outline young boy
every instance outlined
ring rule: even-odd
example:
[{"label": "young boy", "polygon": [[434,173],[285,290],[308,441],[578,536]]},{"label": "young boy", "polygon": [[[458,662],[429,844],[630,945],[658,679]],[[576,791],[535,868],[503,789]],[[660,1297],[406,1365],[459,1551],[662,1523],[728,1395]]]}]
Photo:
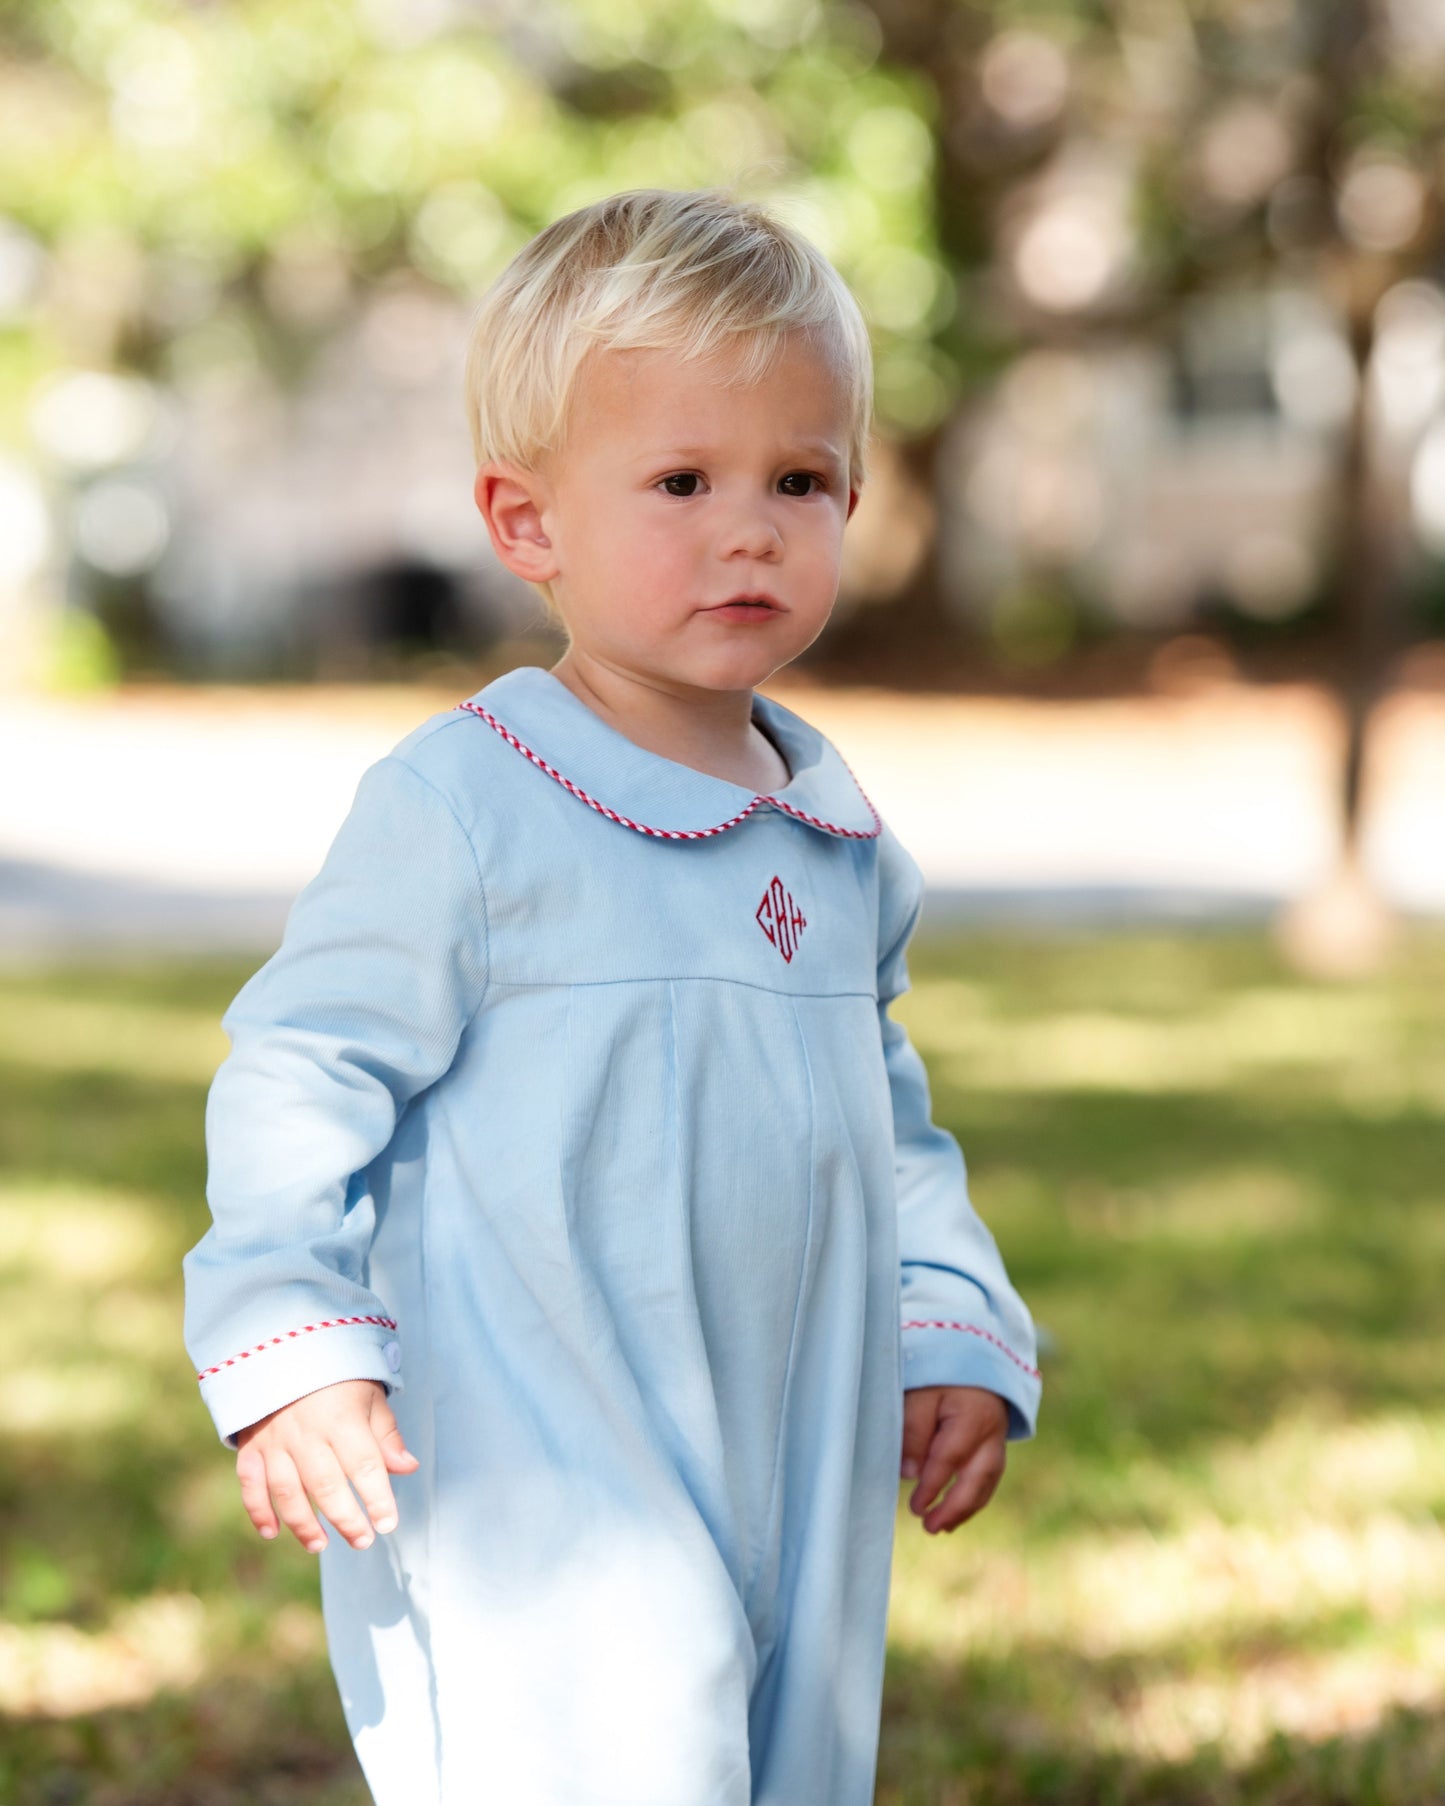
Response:
[{"label": "young boy", "polygon": [[908,985],[904,953],[920,911],[923,879],[828,739],[756,688],[822,631],[837,595],[843,528],[857,501],[872,399],[868,331],[843,281],[806,239],[722,191],[624,193],[558,220],[525,248],[482,298],[467,365],[478,503],[499,559],[544,594],[568,641],[555,667],[519,667],[419,727],[367,772],[320,873],[296,900],[280,950],[243,988],[224,1017],[233,1044],[207,1103],[212,1228],[186,1259],[188,1348],[255,1525],[318,1550],[330,1653],[362,1768],[382,1806],[869,1806],[873,1792],[899,1459],[927,1530],[952,1530],[986,1503],[1003,1473],[1006,1441],[1033,1435],[1040,1394],[1033,1324],[971,1202],[958,1143],[932,1121],[925,1068],[886,1006]]}]

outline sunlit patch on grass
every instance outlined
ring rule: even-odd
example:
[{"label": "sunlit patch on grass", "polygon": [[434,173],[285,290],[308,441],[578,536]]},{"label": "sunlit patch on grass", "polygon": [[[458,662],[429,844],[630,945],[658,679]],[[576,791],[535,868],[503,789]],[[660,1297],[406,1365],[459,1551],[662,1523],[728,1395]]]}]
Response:
[{"label": "sunlit patch on grass", "polygon": [[0,1366],[6,1374],[5,1415],[9,1430],[58,1436],[91,1433],[137,1420],[159,1404],[152,1375],[189,1372],[173,1273],[177,1258],[173,1225],[162,1205],[122,1189],[15,1181],[0,1186]]},{"label": "sunlit patch on grass", "polygon": [[1234,1765],[1250,1760],[1274,1737],[1284,1735],[1311,1743],[1373,1731],[1395,1708],[1438,1709],[1445,1697],[1445,1627],[1423,1627],[1399,1649],[1365,1648],[1315,1653],[1289,1652],[1230,1671],[1147,1681],[1119,1704],[1102,1698],[1088,1720],[1095,1748],[1125,1752],[1150,1760],[1185,1761],[1207,1748]]},{"label": "sunlit patch on grass", "polygon": [[326,1654],[325,1628],[319,1611],[295,1601],[285,1601],[267,1614],[264,1629],[264,1649],[267,1660],[294,1668],[325,1661]]},{"label": "sunlit patch on grass", "polygon": [[113,1364],[90,1361],[61,1367],[32,1365],[10,1372],[5,1383],[5,1414],[7,1426],[14,1433],[77,1434],[109,1429],[137,1420],[144,1412],[150,1396],[138,1389],[134,1375]]},{"label": "sunlit patch on grass", "polygon": [[1007,1011],[978,983],[940,977],[919,979],[894,1007],[945,1083],[959,1088],[1044,1093],[1063,1090],[1116,1089],[1146,1094],[1217,1089],[1257,1076],[1307,1092],[1322,1089],[1367,1113],[1445,1101],[1445,1073],[1412,1032],[1414,1022],[1399,997],[1366,989],[1330,991],[1263,987],[1201,999],[1172,1017],[1078,1008],[1022,1016]]},{"label": "sunlit patch on grass", "polygon": [[182,1325],[173,1299],[128,1288],[108,1291],[96,1300],[89,1312],[88,1326],[91,1343],[96,1349],[131,1362],[135,1373],[137,1361],[151,1367],[174,1365],[178,1372],[191,1373],[192,1367],[182,1341]]},{"label": "sunlit patch on grass", "polygon": [[325,1633],[318,1609],[295,1600],[268,1600],[261,1623],[231,1600],[211,1601],[189,1592],[159,1592],[118,1605],[102,1628],[88,1631],[67,1623],[0,1624],[0,1710],[16,1718],[67,1718],[109,1709],[142,1707],[164,1691],[186,1691],[225,1672],[249,1671],[259,1659],[274,1674],[313,1668],[325,1660]]},{"label": "sunlit patch on grass", "polygon": [[149,1701],[162,1689],[190,1688],[204,1675],[207,1659],[207,1612],[201,1600],[192,1593],[159,1594],[119,1606],[104,1630],[88,1633],[68,1624],[0,1625],[0,1709],[17,1716],[65,1717],[120,1706],[135,1706]]},{"label": "sunlit patch on grass", "polygon": [[13,1182],[0,1186],[0,1282],[18,1277],[28,1283],[53,1283],[90,1290],[151,1273],[170,1255],[169,1243],[160,1231],[157,1207],[147,1199],[118,1191]]},{"label": "sunlit patch on grass", "polygon": [[895,1642],[957,1655],[982,1647],[992,1654],[1062,1646],[1093,1659],[1173,1650],[1197,1642],[1270,1632],[1307,1634],[1315,1621],[1357,1608],[1379,1628],[1445,1602],[1445,1528],[1382,1511],[1358,1524],[1342,1525],[1303,1515],[1278,1525],[1239,1525],[1201,1516],[1174,1535],[1158,1536],[1141,1531],[1090,1534],[1021,1560],[994,1550],[926,1594],[899,1580],[892,1627]]},{"label": "sunlit patch on grass", "polygon": [[0,1061],[53,1072],[110,1073],[153,1080],[208,1083],[230,1046],[216,1013],[169,1006],[48,995],[8,988],[0,1015]]},{"label": "sunlit patch on grass", "polygon": [[889,1642],[901,1656],[991,1674],[1027,1714],[1059,1740],[1147,1761],[1183,1762],[1206,1750],[1233,1765],[1246,1761],[1276,1734],[1310,1741],[1369,1731],[1396,1708],[1437,1709],[1445,1700],[1445,1528],[1432,1505],[1445,1495],[1445,1419],[1404,1413],[1332,1424],[1306,1414],[1277,1423],[1262,1439],[1224,1442],[1193,1474],[1158,1472],[1146,1456],[1122,1481],[1179,1517],[1170,1529],[1099,1528],[1081,1507],[1081,1529],[1049,1543],[1009,1537],[1006,1525],[945,1546],[920,1538],[911,1515],[902,1513],[895,1561]]},{"label": "sunlit patch on grass", "polygon": [[1269,1519],[1294,1509],[1302,1499],[1316,1512],[1340,1520],[1358,1520],[1385,1506],[1406,1515],[1441,1514],[1445,1503],[1445,1418],[1415,1412],[1328,1424],[1309,1414],[1280,1418],[1259,1439],[1216,1446],[1210,1458],[1210,1493],[1218,1508],[1231,1515]]},{"label": "sunlit patch on grass", "polygon": [[1080,1228],[1120,1240],[1162,1239],[1190,1243],[1218,1243],[1297,1232],[1321,1221],[1323,1200],[1302,1175],[1276,1167],[1225,1164],[1204,1174],[1184,1172],[1149,1187],[1069,1187],[1060,1199],[1065,1215]]}]

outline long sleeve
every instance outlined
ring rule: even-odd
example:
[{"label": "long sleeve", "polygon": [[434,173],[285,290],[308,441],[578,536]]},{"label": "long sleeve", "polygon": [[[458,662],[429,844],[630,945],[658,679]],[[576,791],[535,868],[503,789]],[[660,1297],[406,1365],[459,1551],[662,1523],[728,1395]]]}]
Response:
[{"label": "long sleeve", "polygon": [[878,970],[878,1013],[894,1114],[905,1389],[937,1385],[973,1385],[999,1393],[1008,1404],[1010,1441],[1034,1436],[1041,1391],[1035,1330],[1029,1310],[1010,1281],[994,1237],[971,1203],[964,1156],[955,1136],[932,1121],[929,1081],[924,1063],[903,1027],[888,1016],[888,1005],[910,987],[905,952],[922,910],[924,883],[920,868],[886,826],[880,851],[880,956]]},{"label": "long sleeve", "polygon": [[486,906],[473,845],[443,795],[403,758],[392,753],[367,769],[318,875],[298,894],[277,953],[242,987],[221,1020],[232,1047],[213,1079],[206,1106],[207,1194],[214,1223],[184,1259],[186,1344],[220,1438],[234,1448],[236,1431],[308,1392],[341,1380],[368,1377],[400,1390],[400,1347],[394,1315],[368,1285],[368,1258],[376,1220],[364,1170],[387,1145],[407,1104],[446,1071],[486,988]]}]

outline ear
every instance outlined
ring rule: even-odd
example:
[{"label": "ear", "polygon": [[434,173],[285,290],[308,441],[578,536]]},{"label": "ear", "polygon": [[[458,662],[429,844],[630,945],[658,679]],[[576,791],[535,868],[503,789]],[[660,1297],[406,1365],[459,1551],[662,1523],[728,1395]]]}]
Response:
[{"label": "ear", "polygon": [[851,517],[860,498],[861,490],[855,486],[850,488],[847,513],[845,517],[845,524]]},{"label": "ear", "polygon": [[544,516],[551,498],[541,475],[507,462],[489,461],[478,469],[474,483],[474,500],[484,519],[493,547],[500,561],[517,576],[534,583],[551,581],[559,572],[558,562],[545,529]]}]

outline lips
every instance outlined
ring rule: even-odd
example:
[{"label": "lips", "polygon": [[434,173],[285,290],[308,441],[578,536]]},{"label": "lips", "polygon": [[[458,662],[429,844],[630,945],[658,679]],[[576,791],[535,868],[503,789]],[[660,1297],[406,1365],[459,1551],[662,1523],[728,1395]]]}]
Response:
[{"label": "lips", "polygon": [[751,605],[776,610],[781,606],[775,598],[764,591],[739,595],[712,606],[720,608],[742,605]]}]

